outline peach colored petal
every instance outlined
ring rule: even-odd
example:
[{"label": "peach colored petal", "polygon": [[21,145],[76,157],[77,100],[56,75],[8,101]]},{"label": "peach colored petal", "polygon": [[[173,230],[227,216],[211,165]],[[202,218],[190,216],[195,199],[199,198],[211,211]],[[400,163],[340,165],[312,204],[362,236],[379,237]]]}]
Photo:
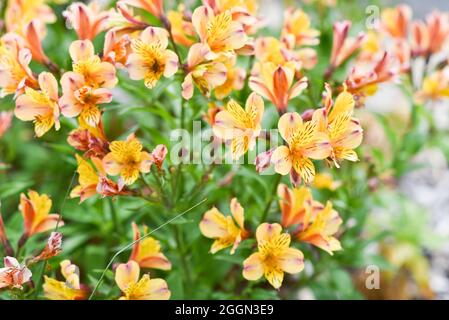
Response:
[{"label": "peach colored petal", "polygon": [[285,146],[279,146],[273,153],[271,159],[275,167],[275,171],[280,174],[282,175],[286,175],[291,171],[292,165],[292,156],[291,156],[289,148]]},{"label": "peach colored petal", "polygon": [[262,261],[259,253],[254,253],[251,255],[244,261],[243,266],[243,277],[248,280],[252,281],[260,279],[263,275],[264,274]]},{"label": "peach colored petal", "polygon": [[121,290],[122,292],[126,291],[126,290],[130,284],[137,283],[137,282],[139,278],[140,269],[138,263],[134,261],[130,261],[125,264],[120,264],[117,268],[115,274],[115,279],[116,283]]}]

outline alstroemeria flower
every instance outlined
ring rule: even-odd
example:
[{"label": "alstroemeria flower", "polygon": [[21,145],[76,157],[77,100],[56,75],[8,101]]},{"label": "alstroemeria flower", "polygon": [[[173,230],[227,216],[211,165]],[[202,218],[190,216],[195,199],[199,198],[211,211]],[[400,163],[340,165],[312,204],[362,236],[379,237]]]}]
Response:
[{"label": "alstroemeria flower", "polygon": [[275,105],[279,112],[283,113],[287,110],[288,102],[300,94],[308,85],[306,76],[302,78],[298,81],[294,82],[296,66],[295,62],[288,62],[283,66],[275,64],[271,62],[267,62],[260,65],[260,76],[251,76],[249,80],[249,85],[252,90],[269,100]]},{"label": "alstroemeria flower", "polygon": [[449,67],[445,67],[444,69],[436,71],[428,76],[424,78],[421,89],[415,94],[415,98],[419,103],[425,102],[428,100],[432,101],[436,101],[445,99],[449,99]]},{"label": "alstroemeria flower", "polygon": [[332,256],[334,251],[337,251],[342,249],[339,241],[334,236],[342,222],[342,220],[337,212],[332,207],[332,203],[328,201],[325,207],[320,210],[314,211],[309,211],[307,215],[304,215],[296,236],[298,240],[310,243],[324,250]]},{"label": "alstroemeria flower", "polygon": [[30,281],[32,274],[30,270],[26,266],[19,263],[16,258],[10,257],[8,256],[4,258],[4,267],[0,269],[0,289],[5,288],[15,288],[22,289],[24,284]]},{"label": "alstroemeria flower", "polygon": [[73,62],[72,66],[73,72],[83,76],[84,77],[85,85],[93,89],[104,88],[114,88],[118,81],[116,77],[116,71],[114,66],[107,62],[103,62],[95,53],[93,43],[89,40],[77,40],[70,45],[69,52]]},{"label": "alstroemeria flower", "polygon": [[130,53],[132,52],[131,47],[131,40],[128,34],[120,35],[117,31],[112,29],[107,32],[105,36],[104,46],[102,59],[115,65],[116,67],[125,68],[126,62]]},{"label": "alstroemeria flower", "polygon": [[167,16],[168,21],[170,22],[171,30],[175,43],[183,45],[188,47],[193,45],[195,36],[195,31],[191,22],[185,19],[185,12],[184,14],[185,6],[181,3],[176,11],[172,10],[168,11]]},{"label": "alstroemeria flower", "polygon": [[279,184],[277,191],[277,194],[279,198],[279,205],[281,209],[281,223],[284,228],[288,228],[292,226],[300,224],[303,220],[305,215],[309,213],[310,210],[316,210],[322,208],[322,205],[316,201],[313,200],[312,194],[310,189],[306,187],[302,187],[290,189],[284,184]]},{"label": "alstroemeria flower", "polygon": [[330,86],[326,83],[325,107],[314,112],[313,119],[317,124],[319,131],[327,134],[332,151],[330,155],[336,166],[339,167],[338,161],[345,159],[351,161],[357,161],[358,157],[356,153],[353,149],[357,148],[361,144],[363,137],[363,131],[358,120],[353,117],[355,101],[353,95],[347,91],[345,86],[343,91],[338,95],[334,103],[332,103],[332,92]]},{"label": "alstroemeria flower", "polygon": [[166,281],[162,279],[150,279],[149,274],[144,274],[139,281],[140,272],[140,268],[138,263],[134,261],[130,261],[127,263],[118,265],[115,274],[115,280],[118,286],[123,293],[123,295],[119,300],[169,300],[171,293],[168,288]]},{"label": "alstroemeria flower", "polygon": [[290,8],[285,11],[284,16],[284,24],[282,32],[282,37],[292,37],[296,46],[311,45],[315,45],[319,44],[319,38],[320,32],[317,30],[311,28],[311,23],[310,18],[303,10],[292,8]]},{"label": "alstroemeria flower", "polygon": [[102,158],[109,152],[109,143],[105,135],[101,119],[95,128],[87,124],[83,119],[84,118],[79,118],[79,127],[75,129],[70,132],[67,138],[67,142],[73,147],[78,150],[85,152],[84,155],[87,158],[93,157]]},{"label": "alstroemeria flower", "polygon": [[58,232],[52,232],[49,237],[46,245],[42,252],[38,255],[32,259],[32,263],[34,263],[43,260],[47,260],[57,255],[61,252],[62,248],[62,233]]},{"label": "alstroemeria flower", "polygon": [[103,159],[103,163],[106,173],[113,176],[120,175],[119,182],[119,186],[123,184],[130,185],[136,181],[140,173],[148,173],[153,162],[152,156],[147,152],[142,151],[143,146],[132,133],[125,141],[114,141],[110,144],[109,148],[111,152],[106,155]]},{"label": "alstroemeria flower", "polygon": [[78,36],[79,40],[93,40],[95,36],[104,30],[106,25],[107,20],[109,17],[109,12],[103,11],[100,8],[99,4],[95,1],[92,1],[87,5],[81,2],[76,2],[70,5],[63,13],[63,15],[67,20],[70,26],[74,29]]},{"label": "alstroemeria flower", "polygon": [[0,42],[0,98],[7,96],[5,95],[13,94],[17,95],[23,92],[25,86],[36,88],[38,84],[30,68],[29,67],[32,57],[30,50],[21,46],[17,41],[6,42],[1,37]]},{"label": "alstroemeria flower", "polygon": [[164,14],[163,4],[163,0],[121,0],[121,2],[134,7],[143,9],[158,18],[162,18]]},{"label": "alstroemeria flower", "polygon": [[85,285],[80,283],[79,268],[68,260],[63,260],[60,264],[62,274],[66,281],[59,281],[55,279],[44,276],[44,281],[43,287],[44,293],[46,298],[52,300],[83,300],[87,298],[89,291]]},{"label": "alstroemeria flower", "polygon": [[236,58],[238,58],[234,55],[227,58],[223,63],[227,69],[226,74],[226,81],[222,84],[214,88],[214,93],[216,98],[220,100],[225,98],[229,96],[233,90],[239,91],[243,88],[246,76],[246,72],[243,68],[236,66]]},{"label": "alstroemeria flower", "polygon": [[260,134],[262,117],[263,117],[264,107],[264,103],[261,97],[254,93],[253,93],[247,98],[245,109],[242,108],[238,103],[233,100],[229,101],[224,108],[224,110],[219,112],[215,117],[215,122],[213,126],[213,131],[216,136],[226,141],[231,140],[231,151],[234,159],[238,159],[248,151],[253,149],[255,145],[256,139]]},{"label": "alstroemeria flower", "polygon": [[294,170],[304,182],[308,183],[312,182],[315,174],[315,168],[313,162],[309,159],[321,160],[326,158],[331,154],[332,148],[330,144],[329,139],[326,134],[319,132],[316,122],[310,121],[304,123],[301,117],[297,112],[284,114],[279,120],[278,127],[280,133],[287,145],[278,147],[274,152],[272,156],[272,160],[275,166],[275,171],[284,176]]},{"label": "alstroemeria flower", "polygon": [[208,54],[207,59],[212,59],[216,58],[218,54],[224,53],[226,54],[233,53],[234,50],[242,48],[247,43],[247,37],[240,22],[234,21],[230,10],[225,11],[217,15],[214,13],[213,9],[206,5],[195,9],[192,15],[192,23],[196,31],[200,38],[201,42],[208,50]]},{"label": "alstroemeria flower", "polygon": [[132,80],[140,80],[144,79],[145,86],[151,89],[155,86],[158,80],[163,76],[167,78],[171,77],[178,71],[178,56],[171,50],[167,49],[168,43],[168,32],[164,29],[153,27],[147,27],[141,34],[139,39],[132,40],[131,46],[133,51],[128,57],[126,67]]},{"label": "alstroemeria flower", "polygon": [[214,207],[205,213],[199,225],[201,232],[204,236],[215,240],[209,251],[213,254],[228,247],[232,246],[230,253],[233,254],[242,240],[247,237],[247,232],[244,227],[244,210],[236,198],[232,198],[230,204],[230,208],[232,216],[224,216],[218,209]]},{"label": "alstroemeria flower", "polygon": [[334,23],[333,28],[333,43],[331,55],[330,60],[330,66],[327,73],[329,73],[342,64],[363,44],[363,40],[365,37],[365,33],[361,32],[354,38],[350,37],[348,39],[349,30],[352,24],[349,20]]},{"label": "alstroemeria flower", "polygon": [[0,138],[6,133],[11,126],[13,116],[13,112],[7,111],[1,111],[0,114]]},{"label": "alstroemeria flower", "polygon": [[33,121],[35,125],[35,132],[37,137],[41,137],[54,126],[58,131],[60,128],[59,118],[60,112],[58,102],[58,84],[54,76],[51,73],[43,72],[39,75],[38,79],[40,90],[38,91],[28,87],[25,88],[25,93],[21,95],[17,98],[14,113],[17,118],[23,121]]},{"label": "alstroemeria flower", "polygon": [[411,44],[413,56],[422,56],[427,58],[431,55],[441,51],[449,36],[449,18],[440,12],[434,11],[426,17],[426,22],[418,21],[413,22],[412,27],[412,33]]},{"label": "alstroemeria flower", "polygon": [[393,37],[397,38],[406,39],[408,35],[409,26],[412,16],[412,9],[407,5],[403,4],[393,8],[386,8],[382,10],[381,15],[382,27]]},{"label": "alstroemeria flower", "polygon": [[227,78],[227,69],[224,63],[219,59],[209,61],[205,58],[210,52],[205,46],[197,43],[190,47],[187,59],[187,74],[182,84],[182,97],[187,100],[192,98],[194,91],[194,84],[204,96],[209,97],[212,90],[217,87],[224,84]]},{"label": "alstroemeria flower", "polygon": [[155,147],[151,153],[153,160],[154,163],[158,169],[159,170],[161,170],[162,166],[163,163],[167,155],[168,150],[166,146],[162,144],[160,144]]},{"label": "alstroemeria flower", "polygon": [[59,226],[65,225],[58,214],[49,214],[52,205],[52,201],[47,194],[39,195],[36,191],[30,190],[28,193],[28,198],[22,193],[20,197],[20,202],[19,209],[22,214],[24,221],[24,237],[30,237],[35,234],[48,231],[55,228],[59,220]]},{"label": "alstroemeria flower", "polygon": [[[151,268],[165,270],[170,270],[172,266],[170,262],[167,258],[161,251],[161,247],[159,241],[151,237],[147,237],[142,240],[135,243],[133,247],[129,260],[132,260],[137,262],[141,268]],[[141,236],[138,226],[133,222],[132,225],[134,236],[134,241],[138,240]],[[144,224],[143,230],[143,234],[148,234],[148,228]]]},{"label": "alstroemeria flower", "polygon": [[300,250],[290,247],[291,236],[287,233],[282,233],[282,226],[276,223],[272,224],[267,223],[263,223],[256,229],[256,235],[258,246],[258,252],[254,253],[243,262],[243,277],[248,280],[254,281],[264,276],[275,289],[279,289],[282,284],[284,276],[284,272],[291,274],[295,274],[300,272],[304,269],[303,254]]},{"label": "alstroemeria flower", "polygon": [[[98,105],[108,103],[112,101],[112,94],[108,89],[102,88],[97,88],[90,86],[83,75],[73,72],[67,72],[62,75],[61,81],[62,91],[63,93],[59,101],[61,112],[65,117],[75,117],[79,116],[80,120],[92,127],[95,127],[99,125],[101,118],[101,112],[98,107]],[[103,62],[111,66],[111,64]]]},{"label": "alstroemeria flower", "polygon": [[335,181],[331,174],[327,173],[319,173],[315,175],[315,178],[313,182],[313,186],[318,189],[327,189],[333,191],[335,190],[342,185],[342,181]]}]

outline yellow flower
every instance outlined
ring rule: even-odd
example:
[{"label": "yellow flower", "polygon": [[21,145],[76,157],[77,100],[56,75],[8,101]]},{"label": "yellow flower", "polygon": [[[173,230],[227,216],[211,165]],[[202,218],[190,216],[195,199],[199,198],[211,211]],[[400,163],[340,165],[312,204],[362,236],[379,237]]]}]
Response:
[{"label": "yellow flower", "polygon": [[115,279],[118,286],[123,293],[123,295],[119,300],[168,300],[171,294],[167,286],[167,283],[162,279],[150,279],[150,275],[145,273],[139,281],[140,270],[139,265],[136,261],[129,261],[128,263],[119,265],[116,270]]},{"label": "yellow flower", "polygon": [[79,274],[79,270],[77,266],[73,264],[68,260],[63,260],[60,264],[62,274],[66,281],[59,281],[55,279],[44,276],[45,283],[43,285],[44,293],[46,298],[52,300],[83,300],[87,298],[88,293],[88,289],[84,285],[80,284]]},{"label": "yellow flower", "polygon": [[288,102],[300,94],[307,86],[307,78],[304,77],[294,83],[295,71],[297,67],[297,62],[290,61],[282,65],[277,65],[272,62],[265,62],[260,64],[260,74],[256,76],[251,76],[249,80],[249,87],[255,92],[270,100],[275,105],[279,112],[284,112],[287,110]]},{"label": "yellow flower", "polygon": [[314,165],[310,159],[320,160],[328,157],[331,153],[332,149],[326,134],[318,131],[317,123],[312,121],[304,123],[301,117],[297,112],[284,114],[280,119],[278,124],[278,128],[282,137],[286,141],[288,146],[281,146],[276,149],[272,156],[272,161],[275,166],[275,171],[280,174],[285,175],[289,173],[292,169],[307,183],[312,182],[315,174],[315,169]]},{"label": "yellow flower", "polygon": [[333,191],[337,189],[337,188],[341,186],[341,181],[335,181],[330,173],[319,173],[315,175],[315,178],[313,182],[314,187],[318,189],[327,189]]},{"label": "yellow flower", "polygon": [[258,252],[254,253],[244,261],[243,276],[248,280],[257,280],[264,275],[267,280],[275,289],[279,289],[282,284],[284,276],[284,272],[294,274],[301,272],[304,267],[303,259],[303,254],[300,250],[290,247],[291,236],[287,233],[282,233],[282,226],[276,223],[272,224],[267,223],[263,223],[256,229],[256,235],[258,246]]},{"label": "yellow flower", "polygon": [[247,37],[240,22],[234,21],[231,11],[227,10],[217,15],[214,12],[212,8],[206,5],[207,6],[201,6],[195,9],[192,15],[192,23],[196,31],[200,38],[201,42],[209,51],[208,59],[215,59],[219,53],[232,53],[237,49],[241,49],[246,43]]},{"label": "yellow flower", "polygon": [[[244,227],[244,210],[236,198],[233,198],[230,203],[230,208],[232,216],[224,216],[218,209],[214,207],[205,213],[199,225],[201,232],[204,236],[215,240],[211,247],[210,252],[213,254],[225,248],[232,246],[230,254],[233,254],[241,241],[247,236],[247,232]],[[236,221],[237,227],[235,224]]]},{"label": "yellow flower", "polygon": [[119,186],[124,184],[129,185],[136,181],[140,173],[148,173],[153,162],[152,156],[147,152],[142,151],[143,145],[132,135],[128,136],[127,141],[114,141],[110,144],[109,148],[111,152],[106,155],[103,159],[103,163],[106,173],[113,176],[120,175],[119,182]]},{"label": "yellow flower", "polygon": [[37,137],[40,137],[50,130],[54,125],[57,131],[60,128],[59,117],[60,112],[58,102],[58,85],[54,76],[50,73],[46,72],[42,72],[38,78],[40,88],[40,92],[29,87],[25,87],[25,93],[19,96],[16,101],[16,107],[14,112],[16,117],[23,121],[34,121],[35,125],[35,132]]},{"label": "yellow flower", "polygon": [[351,161],[357,161],[358,157],[356,153],[353,149],[357,148],[361,144],[363,137],[363,131],[358,120],[352,117],[354,112],[354,100],[353,95],[346,90],[346,86],[344,86],[344,91],[338,95],[334,104],[332,101],[332,92],[330,86],[326,84],[325,107],[315,111],[313,117],[313,121],[316,122],[320,131],[328,135],[332,151],[330,155],[337,167],[339,166],[338,161],[344,159]]},{"label": "yellow flower", "polygon": [[233,90],[239,91],[243,88],[246,75],[245,69],[236,66],[236,56],[232,55],[231,57],[225,59],[225,62],[223,63],[227,69],[226,74],[226,81],[222,84],[218,86],[214,89],[215,97],[220,100],[225,98],[229,96]]},{"label": "yellow flower", "polygon": [[116,77],[116,71],[114,66],[107,62],[103,62],[94,52],[94,46],[90,40],[77,40],[70,45],[69,52],[73,62],[72,67],[74,72],[83,76],[85,85],[93,89],[102,88],[114,88],[118,81]]},{"label": "yellow flower", "polygon": [[299,9],[290,8],[285,11],[284,18],[284,26],[282,32],[282,37],[292,37],[296,46],[311,45],[315,45],[319,44],[319,38],[320,32],[317,30],[311,28],[311,24],[310,17],[303,11]]},{"label": "yellow flower", "polygon": [[236,102],[234,100],[230,100],[225,107],[224,110],[219,112],[215,117],[215,121],[213,127],[214,134],[218,137],[226,141],[231,139],[231,149],[233,158],[238,159],[250,149],[254,148],[256,139],[259,135],[261,129],[260,125],[262,120],[264,109],[264,103],[261,97],[254,93],[252,93],[248,98],[244,109]]},{"label": "yellow flower", "polygon": [[428,76],[423,80],[422,89],[416,93],[415,97],[418,102],[424,102],[427,100],[431,100],[435,101],[449,98],[449,67],[447,67],[442,70],[437,71]]},{"label": "yellow flower", "polygon": [[0,42],[0,98],[10,94],[18,94],[22,93],[25,86],[36,88],[38,84],[30,68],[29,67],[32,57],[30,50],[22,46],[16,38],[10,41],[6,41],[1,37]]},{"label": "yellow flower", "polygon": [[328,201],[325,207],[323,207],[319,210],[309,211],[308,214],[304,215],[300,225],[301,227],[299,232],[296,236],[298,240],[310,243],[326,251],[331,255],[333,255],[333,251],[337,251],[342,249],[340,243],[333,235],[337,232],[340,225],[343,223],[337,211],[332,208],[332,203]]},{"label": "yellow flower", "polygon": [[5,13],[5,21],[7,32],[14,32],[23,35],[23,32],[26,25],[33,21],[38,22],[40,26],[40,33],[41,35],[45,33],[45,23],[52,23],[56,21],[56,17],[50,6],[46,5],[47,0],[10,0],[4,2],[8,4]]},{"label": "yellow flower", "polygon": [[195,35],[195,31],[191,22],[184,19],[184,14],[185,6],[181,3],[176,11],[172,10],[168,11],[167,15],[167,19],[169,20],[171,27],[171,31],[173,35],[174,41],[179,44],[186,46],[191,46],[194,42],[193,40]]},{"label": "yellow flower", "polygon": [[[76,158],[78,165],[77,171],[79,175],[79,184],[71,191],[70,196],[71,198],[80,197],[80,203],[87,199],[91,197],[97,193],[96,189],[100,179],[97,173],[91,165],[83,158],[76,154]],[[97,158],[93,157],[92,161],[98,165],[101,165],[101,160]]]},{"label": "yellow flower", "polygon": [[398,38],[407,38],[409,26],[410,21],[412,17],[412,12],[411,8],[407,5],[402,4],[394,8],[385,8],[381,13],[381,19],[383,28],[392,36]]},{"label": "yellow flower", "polygon": [[[29,237],[37,233],[39,233],[54,229],[59,219],[59,214],[49,214],[52,204],[52,200],[45,194],[39,195],[36,191],[30,190],[28,193],[28,198],[22,193],[20,197],[20,201],[19,210],[21,211],[24,221],[24,236]],[[63,220],[59,221],[59,226],[64,225]]]},{"label": "yellow flower", "polygon": [[128,57],[126,66],[128,70],[131,79],[136,80],[144,79],[145,86],[151,89],[155,86],[158,80],[164,75],[164,77],[168,78],[174,75],[178,69],[178,56],[172,51],[167,49],[168,43],[168,32],[164,29],[153,27],[147,27],[141,34],[139,39],[132,40],[131,46],[133,51]]},{"label": "yellow flower", "polygon": [[[159,241],[151,237],[147,237],[142,240],[135,243],[132,249],[131,255],[129,259],[137,262],[141,268],[152,268],[164,270],[171,270],[171,263],[167,258],[161,251],[161,247]],[[132,226],[134,234],[134,241],[140,239],[141,235],[138,227],[133,221]],[[144,234],[148,234],[148,228],[144,224]]]}]

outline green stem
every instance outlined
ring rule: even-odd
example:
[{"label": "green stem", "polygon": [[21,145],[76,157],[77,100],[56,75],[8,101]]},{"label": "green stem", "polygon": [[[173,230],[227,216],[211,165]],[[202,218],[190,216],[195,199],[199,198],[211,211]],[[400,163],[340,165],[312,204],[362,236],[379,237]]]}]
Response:
[{"label": "green stem", "polygon": [[278,174],[274,183],[272,191],[270,195],[267,203],[261,218],[261,223],[265,222],[270,208],[275,196],[277,193],[277,188],[282,178],[282,175]]},{"label": "green stem", "polygon": [[176,244],[182,269],[184,274],[185,282],[185,293],[186,291],[188,297],[191,291],[192,287],[192,280],[190,271],[186,258],[186,252],[183,239],[183,234],[182,229],[178,226],[180,225],[174,225],[173,228],[174,231]]},{"label": "green stem", "polygon": [[117,234],[121,234],[121,225],[118,220],[117,212],[116,212],[114,204],[112,198],[109,198],[109,203],[111,215],[111,218],[113,223],[114,229]]}]

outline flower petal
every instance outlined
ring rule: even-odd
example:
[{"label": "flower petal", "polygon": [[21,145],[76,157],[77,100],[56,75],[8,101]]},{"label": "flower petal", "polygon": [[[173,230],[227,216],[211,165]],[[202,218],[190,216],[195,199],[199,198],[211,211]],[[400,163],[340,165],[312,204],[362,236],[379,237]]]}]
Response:
[{"label": "flower petal", "polygon": [[254,253],[251,255],[244,261],[243,266],[243,277],[248,280],[252,281],[260,279],[263,275],[264,272],[263,269],[262,261],[259,253]]},{"label": "flower petal", "polygon": [[130,284],[137,283],[137,282],[139,278],[140,269],[138,263],[134,261],[130,261],[125,264],[120,264],[116,269],[115,276],[115,280],[118,286],[124,293]]}]

